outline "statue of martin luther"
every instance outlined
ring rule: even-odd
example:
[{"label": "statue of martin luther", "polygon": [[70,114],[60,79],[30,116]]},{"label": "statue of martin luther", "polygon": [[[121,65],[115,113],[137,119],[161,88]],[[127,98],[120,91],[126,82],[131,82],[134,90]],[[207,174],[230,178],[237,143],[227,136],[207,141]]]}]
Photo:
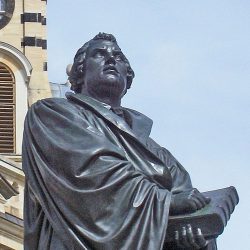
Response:
[{"label": "statue of martin luther", "polygon": [[211,201],[191,186],[190,176],[169,151],[157,144],[150,136],[152,120],[139,112],[121,106],[121,100],[131,85],[135,73],[119,47],[114,36],[106,33],[100,33],[91,40],[83,45],[76,54],[69,78],[74,93],[67,93],[67,99],[56,98],[44,99],[32,105],[26,117],[23,144],[23,168],[26,175],[24,218],[25,230],[24,246],[26,250],[69,250],[98,249],[115,250],[200,249],[217,250],[215,240],[206,240],[200,229],[193,229],[189,224],[175,232],[175,241],[171,245],[165,242],[169,216],[193,212],[205,206]]}]

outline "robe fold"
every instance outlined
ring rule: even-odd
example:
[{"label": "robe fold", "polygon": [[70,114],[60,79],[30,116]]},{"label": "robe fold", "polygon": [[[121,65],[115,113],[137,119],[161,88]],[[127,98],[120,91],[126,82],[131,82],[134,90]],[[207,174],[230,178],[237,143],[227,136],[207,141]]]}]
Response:
[{"label": "robe fold", "polygon": [[192,185],[188,174],[185,170],[166,149],[161,147],[149,137],[153,121],[137,111],[123,108],[125,114],[129,119],[129,124],[98,101],[83,95],[70,93],[66,99],[56,98],[45,99],[32,105],[26,117],[23,141],[23,167],[26,177],[24,209],[24,223],[25,229],[24,250],[33,250],[99,249],[106,250],[157,250],[163,248],[166,234],[171,196],[172,194],[191,189]]}]

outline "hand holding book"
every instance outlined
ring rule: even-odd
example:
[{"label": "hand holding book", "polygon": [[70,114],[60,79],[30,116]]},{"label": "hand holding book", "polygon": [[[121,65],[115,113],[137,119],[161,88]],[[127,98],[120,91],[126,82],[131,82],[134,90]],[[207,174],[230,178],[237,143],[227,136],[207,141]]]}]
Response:
[{"label": "hand holding book", "polygon": [[172,197],[170,207],[170,215],[176,215],[190,213],[194,212],[206,206],[211,200],[210,198],[206,197],[196,189],[192,189],[192,190],[175,194]]},{"label": "hand holding book", "polygon": [[[211,200],[210,198],[206,197],[200,193],[197,189],[192,189],[192,190],[176,194],[175,193],[172,197],[170,208],[170,215],[178,215],[196,212],[196,211],[201,209],[207,205]],[[201,249],[206,246],[208,242],[203,235],[200,228],[193,229],[191,225],[187,223],[187,225],[180,228],[174,232],[174,238],[176,246],[180,249]]]},{"label": "hand holding book", "polygon": [[[229,187],[227,188],[201,193],[203,197],[207,197],[212,200],[200,209],[184,211],[184,205],[182,212],[177,209],[176,211],[170,210],[170,215],[168,225],[166,238],[167,242],[176,242],[176,230],[180,236],[180,232],[190,224],[193,231],[194,232],[199,229],[200,229],[203,235],[206,240],[213,239],[219,236],[223,231],[230,217],[239,201],[238,195],[236,189],[233,187]],[[177,195],[173,198],[175,199],[174,204],[171,209],[176,209],[177,199],[182,197]],[[193,191],[197,194],[190,196],[200,199],[196,191]],[[198,202],[191,203],[194,205],[189,207],[194,208],[195,203],[198,209]],[[195,200],[193,197],[191,200]],[[205,198],[207,201],[209,199]],[[182,200],[177,201],[179,202]]]}]

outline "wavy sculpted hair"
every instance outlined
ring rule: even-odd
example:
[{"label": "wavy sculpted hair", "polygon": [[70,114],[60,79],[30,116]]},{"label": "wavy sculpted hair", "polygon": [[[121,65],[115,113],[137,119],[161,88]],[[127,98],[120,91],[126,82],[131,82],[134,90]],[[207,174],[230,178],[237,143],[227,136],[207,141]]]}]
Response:
[{"label": "wavy sculpted hair", "polygon": [[[114,43],[119,47],[117,43],[116,39],[112,34],[102,33],[101,32],[98,34],[92,39],[84,44],[77,52],[74,58],[74,62],[71,69],[68,81],[71,83],[71,90],[72,90],[76,93],[80,93],[82,88],[82,86],[84,83],[83,77],[85,73],[85,68],[86,56],[88,48],[91,46],[91,42],[98,40],[105,40],[110,41]],[[128,60],[124,55],[124,60],[127,66],[127,88],[128,90],[131,86],[132,82],[135,75],[133,70],[130,65],[130,64]]]}]

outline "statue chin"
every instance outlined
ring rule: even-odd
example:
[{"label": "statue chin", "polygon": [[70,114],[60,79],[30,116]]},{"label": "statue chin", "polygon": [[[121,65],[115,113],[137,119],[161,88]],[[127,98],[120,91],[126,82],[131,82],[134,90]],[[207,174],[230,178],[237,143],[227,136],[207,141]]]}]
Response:
[{"label": "statue chin", "polygon": [[111,83],[110,85],[109,83],[109,85],[102,88],[102,92],[101,92],[103,97],[107,97],[110,98],[114,97],[121,98],[124,94],[124,92],[125,90],[121,88],[121,87]]},{"label": "statue chin", "polygon": [[86,94],[98,99],[108,99],[112,100],[115,99],[119,100],[123,97],[126,92],[126,84],[122,83],[122,82],[117,80],[117,78],[112,78],[114,77],[110,78],[109,77],[108,81],[99,82],[98,86],[87,85],[87,92],[83,91],[83,94]]}]

